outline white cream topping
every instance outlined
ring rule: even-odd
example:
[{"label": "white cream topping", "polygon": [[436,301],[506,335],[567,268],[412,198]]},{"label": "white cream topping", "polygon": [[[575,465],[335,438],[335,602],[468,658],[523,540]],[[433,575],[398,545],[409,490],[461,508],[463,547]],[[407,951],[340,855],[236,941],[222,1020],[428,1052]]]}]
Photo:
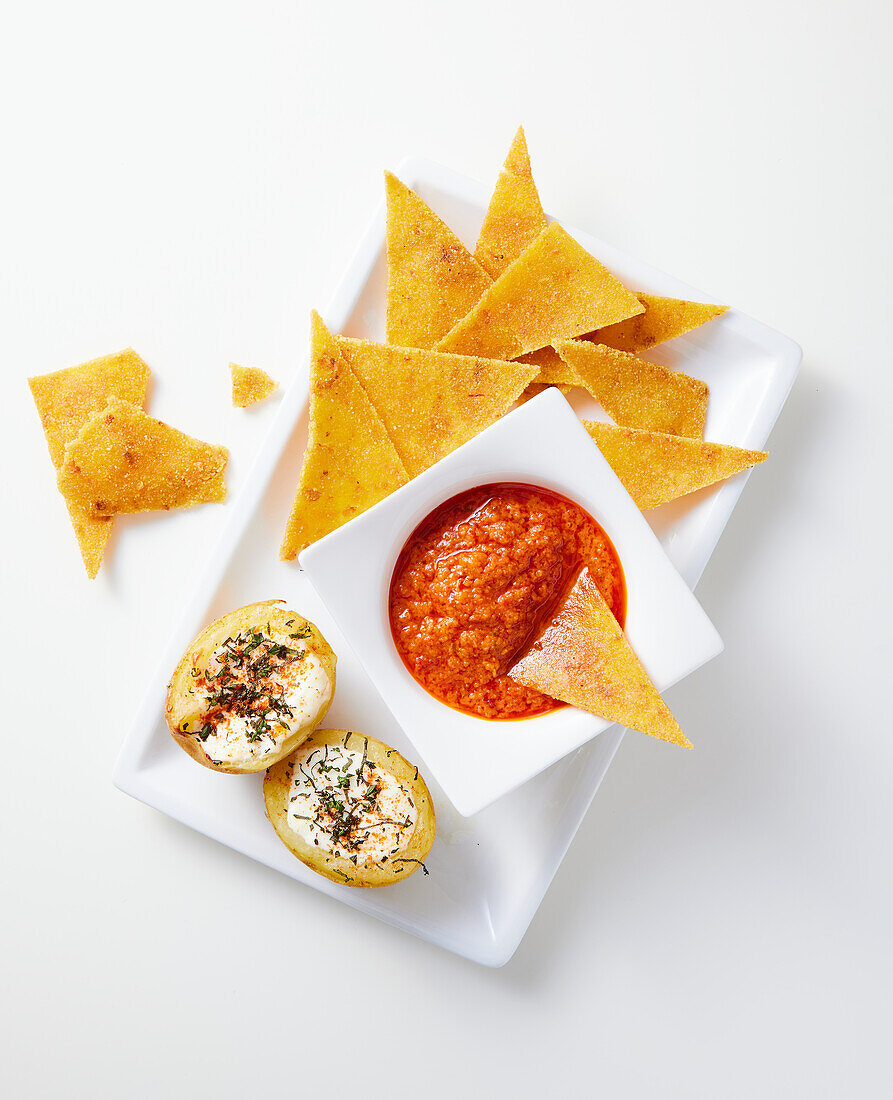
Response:
[{"label": "white cream topping", "polygon": [[287,821],[290,828],[309,844],[360,863],[385,863],[399,856],[408,844],[419,815],[410,789],[390,773],[366,760],[364,753],[339,745],[322,747],[310,745],[297,749],[287,805]]},{"label": "white cream topping", "polygon": [[[243,640],[260,637],[264,640],[248,653],[246,662],[234,662],[225,642],[211,656],[198,694],[206,714],[210,709],[214,722],[213,730],[200,739],[202,749],[212,761],[230,766],[252,765],[275,753],[296,730],[314,718],[332,696],[331,680],[316,654],[308,650],[304,641],[274,631],[270,633],[238,635],[237,648],[245,649]],[[215,676],[225,665],[232,674],[236,683],[247,683],[260,690],[261,699],[247,714],[240,714],[229,711],[214,715],[213,700],[221,682],[232,684],[234,680],[220,681]],[[271,671],[264,676],[250,670],[250,666],[262,663],[270,645],[287,647],[291,654],[283,660],[275,656],[270,657]],[[269,699],[276,699],[279,705],[272,709],[263,710]]]}]

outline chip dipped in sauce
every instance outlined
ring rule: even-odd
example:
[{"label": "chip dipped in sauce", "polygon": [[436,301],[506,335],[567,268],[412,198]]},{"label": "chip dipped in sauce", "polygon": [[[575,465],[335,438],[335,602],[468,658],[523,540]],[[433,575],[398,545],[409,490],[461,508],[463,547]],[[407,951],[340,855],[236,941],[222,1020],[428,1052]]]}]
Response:
[{"label": "chip dipped in sauce", "polygon": [[390,623],[395,645],[407,669],[422,687],[446,705],[481,718],[502,720],[534,717],[565,704],[511,679],[506,672],[543,630],[585,566],[622,627],[625,618],[626,600],[624,576],[615,548],[599,524],[578,504],[550,490],[519,483],[494,483],[470,489],[445,501],[427,516],[410,535],[396,562],[389,592]]}]

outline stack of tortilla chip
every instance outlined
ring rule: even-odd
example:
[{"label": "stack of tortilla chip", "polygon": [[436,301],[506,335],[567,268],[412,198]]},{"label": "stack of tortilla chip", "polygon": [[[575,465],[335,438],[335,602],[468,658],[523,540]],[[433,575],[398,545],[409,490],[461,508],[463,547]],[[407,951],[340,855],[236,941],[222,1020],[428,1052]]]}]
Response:
[{"label": "stack of tortilla chip", "polygon": [[228,455],[226,449],[202,443],[148,416],[143,410],[150,369],[131,348],[121,352],[28,380],[42,422],[59,489],[65,500],[89,578],[95,578],[101,564],[115,514],[186,507],[200,502],[225,499],[224,471]]},{"label": "stack of tortilla chip", "polygon": [[[333,336],[314,313],[309,439],[281,550],[285,560],[394,491],[524,400],[550,385],[587,390],[614,423],[584,422],[593,440],[641,509],[654,507],[762,462],[764,453],[702,441],[710,393],[704,382],[638,355],[722,315],[726,307],[653,295],[629,288],[544,213],[532,172],[524,131],[519,128],[500,173],[473,254],[417,193],[387,172],[387,344]],[[688,744],[584,571],[542,639],[511,671],[516,679],[551,695],[678,744]]]},{"label": "stack of tortilla chip", "polygon": [[306,546],[344,524],[474,436],[511,409],[537,372],[530,364],[498,361],[332,336],[317,313],[313,313],[310,379],[310,429],[298,486],[280,549],[280,558],[290,561]]},{"label": "stack of tortilla chip", "polygon": [[548,224],[533,177],[523,128],[518,130],[498,179],[473,256],[425,202],[389,173],[386,177],[388,261],[387,329],[389,343],[506,360],[521,360],[540,368],[526,398],[548,385],[586,388],[617,424],[634,428],[702,437],[709,393],[703,382],[633,355],[684,333],[723,313],[724,307],[630,291],[556,223]]},{"label": "stack of tortilla chip", "polygon": [[[524,131],[519,128],[498,178],[473,255],[425,202],[391,174],[386,175],[388,263],[388,341],[395,344],[525,363],[539,370],[523,397],[527,399],[548,385],[586,389],[618,426],[702,439],[710,391],[704,382],[636,355],[720,316],[726,307],[630,291],[556,223],[548,223],[534,182]],[[694,461],[690,452],[678,453],[679,462]],[[680,490],[691,478],[676,477]]]}]

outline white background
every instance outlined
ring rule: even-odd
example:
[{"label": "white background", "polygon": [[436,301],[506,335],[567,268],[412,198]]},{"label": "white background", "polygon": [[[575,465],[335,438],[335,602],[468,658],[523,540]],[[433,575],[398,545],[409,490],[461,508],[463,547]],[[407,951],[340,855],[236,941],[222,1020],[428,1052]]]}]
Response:
[{"label": "white background", "polygon": [[[891,6],[882,0],[610,3],[161,3],[4,4],[0,30],[0,309],[4,610],[0,1089],[8,1097],[224,1097],[341,1095],[686,1097],[885,1097],[891,1095],[893,747],[890,626],[891,220]],[[225,508],[123,522],[98,581],[85,579],[24,379],[132,344],[154,369],[153,413],[232,450],[231,489],[237,491],[276,405],[245,413],[228,407],[228,361],[256,364],[286,383],[305,356],[309,308],[324,306],[381,194],[381,170],[416,152],[491,182],[519,121],[525,124],[540,192],[549,210],[793,336],[805,349],[803,371],[770,441],[771,463],[752,478],[698,589],[727,646],[723,656],[672,701],[697,750],[689,754],[629,735],[516,958],[501,972],[481,969],[361,916],[183,828],[113,790],[110,769],[158,651],[225,516]]]}]

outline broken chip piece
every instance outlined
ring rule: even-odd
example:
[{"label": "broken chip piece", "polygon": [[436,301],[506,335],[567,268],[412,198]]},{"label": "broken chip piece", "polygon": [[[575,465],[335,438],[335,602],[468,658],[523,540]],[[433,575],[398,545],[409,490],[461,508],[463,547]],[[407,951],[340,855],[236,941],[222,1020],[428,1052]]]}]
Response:
[{"label": "broken chip piece", "polygon": [[376,410],[319,315],[315,311],[312,315],[312,341],[310,379],[310,428],[298,485],[280,548],[280,559],[291,560],[306,546],[339,527],[395,490],[408,480],[407,472]]},{"label": "broken chip piece", "polygon": [[532,242],[548,225],[533,177],[523,127],[519,127],[494,189],[475,249],[475,257],[493,279],[497,278]]},{"label": "broken chip piece", "polygon": [[401,346],[431,349],[463,317],[469,312],[490,284],[491,278],[456,236],[417,194],[390,173],[386,171],[388,282],[387,286],[386,321],[387,342]]},{"label": "broken chip piece", "polygon": [[60,489],[66,496],[88,510],[91,517],[185,507],[207,502],[222,502],[226,496],[224,473],[228,459],[228,449],[202,442],[149,416],[135,405],[112,396],[105,408],[92,416],[66,448],[58,480]]},{"label": "broken chip piece", "polygon": [[342,337],[336,337],[337,346],[361,384],[385,426],[410,477],[415,476],[483,430],[509,410],[536,375],[538,369],[534,365],[501,361],[401,347]]},{"label": "broken chip piece", "polygon": [[638,659],[588,570],[584,568],[557,613],[532,647],[509,671],[509,676],[517,682],[608,720],[687,748],[692,747]]},{"label": "broken chip piece", "polygon": [[242,366],[234,363],[230,363],[231,381],[232,386],[231,393],[233,406],[237,408],[244,408],[261,401],[272,394],[278,388],[278,384],[265,372],[258,368]]},{"label": "broken chip piece", "polygon": [[639,508],[649,509],[724,479],[762,462],[768,457],[766,452],[657,432],[640,430],[584,420],[583,424]]},{"label": "broken chip piece", "polygon": [[557,351],[579,377],[583,385],[602,406],[610,417],[619,425],[699,438],[703,436],[709,393],[706,383],[685,374],[617,350],[582,340],[558,342]]},{"label": "broken chip piece", "polygon": [[667,341],[699,327],[708,321],[726,312],[729,307],[642,293],[636,293],[645,311],[636,316],[587,334],[585,339],[631,353],[642,351]]},{"label": "broken chip piece", "polygon": [[[42,423],[51,459],[58,473],[63,462],[66,444],[75,438],[90,417],[104,409],[112,396],[139,406],[144,403],[150,372],[148,366],[131,347],[122,351],[54,372],[29,378],[29,386]],[[89,509],[67,498],[66,503],[88,577],[95,578],[101,563],[111,529],[112,519],[92,515]]]},{"label": "broken chip piece", "polygon": [[508,360],[643,312],[642,304],[596,259],[587,252],[558,223],[552,222],[486,291],[468,315],[461,319],[437,345],[437,350]]}]

